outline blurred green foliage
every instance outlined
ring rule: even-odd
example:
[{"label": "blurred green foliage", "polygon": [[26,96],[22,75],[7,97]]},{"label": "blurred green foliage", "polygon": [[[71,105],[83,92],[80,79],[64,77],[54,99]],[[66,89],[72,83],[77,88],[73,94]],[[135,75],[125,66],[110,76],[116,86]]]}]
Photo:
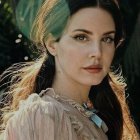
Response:
[{"label": "blurred green foliage", "polygon": [[17,28],[15,25],[16,24],[14,16],[14,12],[11,1],[7,0],[3,1],[0,1],[0,73],[14,63],[15,63],[28,60],[33,56],[29,54],[29,50],[28,48],[29,42],[22,34]]}]

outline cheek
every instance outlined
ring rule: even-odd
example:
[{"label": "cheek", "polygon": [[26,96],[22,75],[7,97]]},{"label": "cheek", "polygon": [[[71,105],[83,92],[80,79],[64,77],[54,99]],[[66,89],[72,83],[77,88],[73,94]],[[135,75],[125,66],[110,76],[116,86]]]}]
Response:
[{"label": "cheek", "polygon": [[106,67],[108,67],[109,68],[111,64],[114,57],[115,49],[116,48],[110,48],[104,51],[103,60],[104,64],[105,62]]},{"label": "cheek", "polygon": [[69,42],[65,43],[64,41],[64,43],[62,42],[59,47],[58,52],[59,57],[60,57],[66,61],[67,63],[71,63],[71,65],[74,65],[84,60],[81,59],[84,59],[85,53],[84,49],[80,46],[76,45],[75,43]]},{"label": "cheek", "polygon": [[111,63],[114,57],[115,51],[115,47],[110,51],[109,56],[110,54]]}]

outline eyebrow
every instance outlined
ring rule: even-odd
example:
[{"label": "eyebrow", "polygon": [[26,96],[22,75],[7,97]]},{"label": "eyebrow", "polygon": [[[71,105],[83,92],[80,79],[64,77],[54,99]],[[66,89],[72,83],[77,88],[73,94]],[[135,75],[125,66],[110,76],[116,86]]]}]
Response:
[{"label": "eyebrow", "polygon": [[[90,31],[85,29],[75,29],[73,32],[79,31],[84,32],[88,34],[92,35],[94,34]],[[109,31],[102,34],[105,35],[106,35],[114,33],[114,34],[117,33],[113,30],[111,31]]]}]

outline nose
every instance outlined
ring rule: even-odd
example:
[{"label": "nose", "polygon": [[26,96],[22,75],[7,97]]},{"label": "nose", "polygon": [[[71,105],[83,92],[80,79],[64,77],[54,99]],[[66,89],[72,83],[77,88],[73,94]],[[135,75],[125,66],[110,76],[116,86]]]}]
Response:
[{"label": "nose", "polygon": [[100,59],[102,53],[101,46],[100,42],[93,42],[90,47],[89,53],[89,57],[92,58],[93,57],[97,59]]}]

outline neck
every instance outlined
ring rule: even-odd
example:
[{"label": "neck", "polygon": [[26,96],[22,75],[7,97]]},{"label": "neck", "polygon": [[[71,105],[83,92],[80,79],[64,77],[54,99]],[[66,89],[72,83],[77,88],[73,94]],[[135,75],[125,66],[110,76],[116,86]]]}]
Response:
[{"label": "neck", "polygon": [[61,96],[64,96],[77,102],[78,103],[82,104],[81,105],[88,100],[88,95],[90,90],[90,86],[88,86],[82,85],[74,81],[71,81],[67,78],[55,78],[54,82],[52,86],[52,87],[55,91],[55,92]]}]

